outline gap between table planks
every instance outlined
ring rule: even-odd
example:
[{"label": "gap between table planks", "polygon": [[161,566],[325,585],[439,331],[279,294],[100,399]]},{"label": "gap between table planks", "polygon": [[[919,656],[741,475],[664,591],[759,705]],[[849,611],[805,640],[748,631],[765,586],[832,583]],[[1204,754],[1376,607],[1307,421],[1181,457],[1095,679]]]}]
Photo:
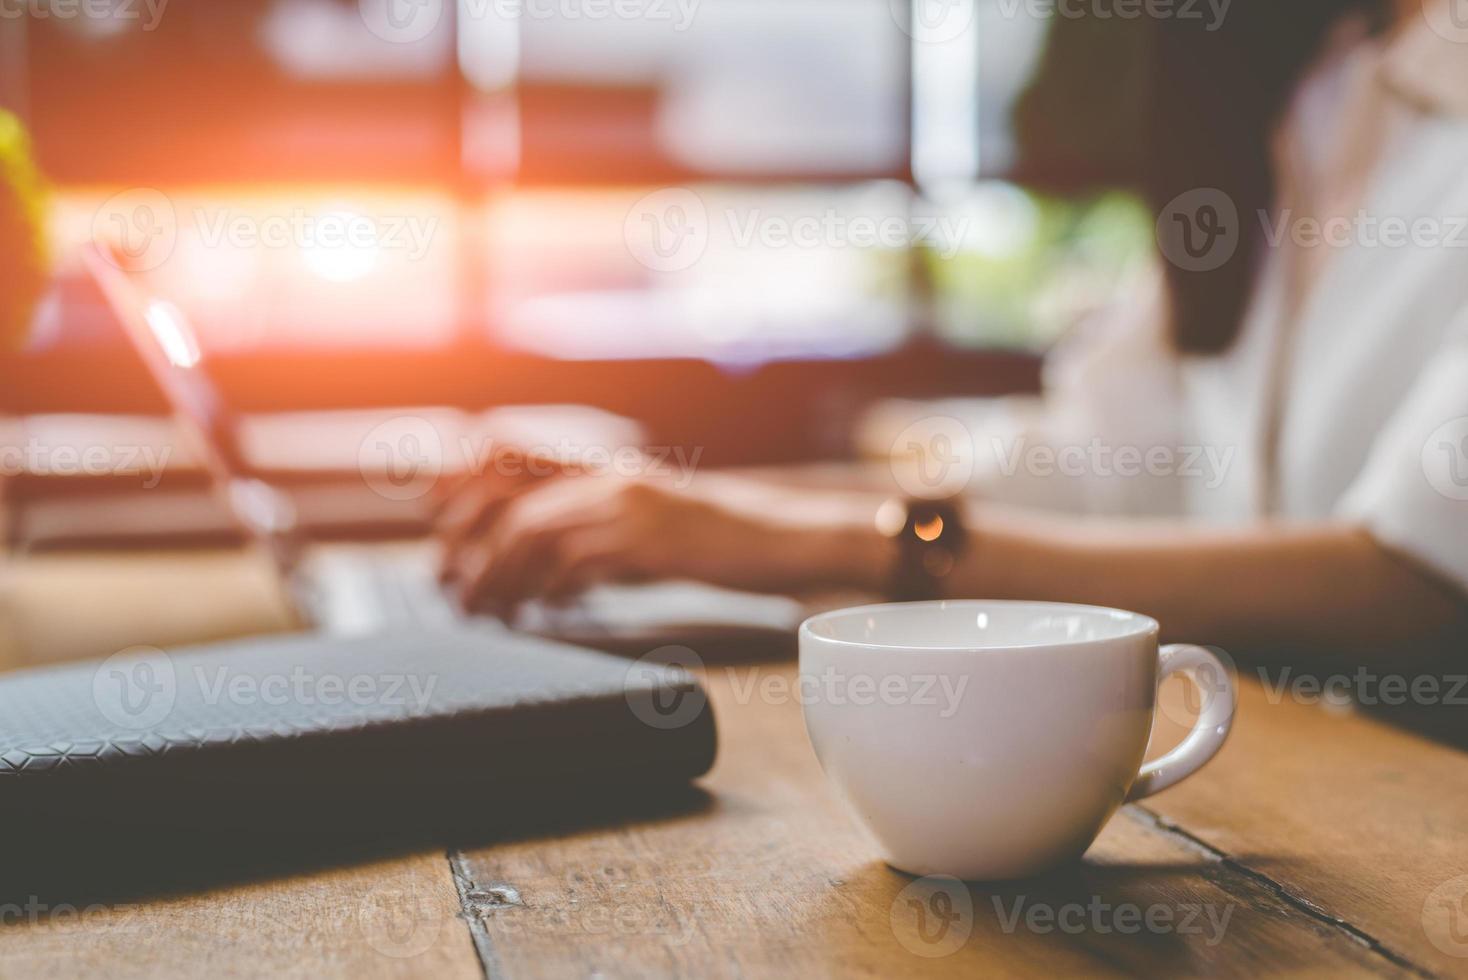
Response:
[{"label": "gap between table planks", "polygon": [[[1440,787],[1407,774],[1413,756],[1423,759],[1422,777],[1463,760],[1451,751],[1359,718],[1335,718],[1304,704],[1268,704],[1259,685],[1245,681],[1238,732],[1213,767],[1191,781],[1193,797],[1163,796],[1118,813],[1080,866],[1043,881],[996,887],[970,886],[932,906],[933,890],[883,866],[872,843],[841,808],[821,775],[806,741],[797,706],[735,696],[750,689],[749,670],[790,679],[792,665],[710,667],[707,679],[721,731],[721,756],[705,784],[715,801],[708,812],[543,840],[505,843],[453,856],[461,893],[494,896],[466,909],[488,976],[631,976],[890,975],[1257,975],[1261,974],[1416,975],[1453,971],[1420,930],[1424,888],[1408,889],[1396,918],[1363,915],[1359,925],[1337,907],[1338,889],[1318,893],[1295,884],[1349,881],[1363,894],[1383,888],[1381,865],[1355,866],[1349,848],[1328,853],[1283,838],[1336,804],[1335,795],[1281,795],[1276,807],[1299,811],[1294,824],[1269,824],[1253,817],[1262,804],[1248,794],[1280,792],[1280,781],[1260,777],[1241,784],[1238,772],[1296,763],[1279,761],[1289,740],[1353,733],[1307,754],[1327,767],[1357,741],[1386,740],[1406,755],[1393,771],[1423,795],[1440,795]],[[1174,927],[1123,935],[1115,911],[1101,917],[1116,928],[1069,931],[1013,924],[1013,912],[1037,905],[1171,910]],[[971,904],[965,941],[952,950],[952,931],[937,945],[924,942],[916,919],[927,900],[929,913]],[[1194,907],[1229,915],[1224,930],[1183,930],[1181,917]],[[1174,740],[1183,722],[1173,687],[1157,741]],[[1440,880],[1452,870],[1410,852],[1397,858]],[[1411,850],[1406,828],[1398,824],[1397,851]],[[1231,828],[1226,851],[1213,840],[1221,826]],[[1379,845],[1356,837],[1357,851],[1376,851]],[[1323,870],[1294,866],[1323,859]]]},{"label": "gap between table planks", "polygon": [[[752,671],[790,679],[791,665],[710,667],[707,679],[723,737],[719,762],[704,784],[713,802],[701,812],[460,851],[430,853],[28,922],[16,916],[0,932],[0,976],[37,976],[566,976],[783,975],[795,970],[818,975],[1022,975],[1461,974],[1468,972],[1468,942],[1455,947],[1429,898],[1468,870],[1468,855],[1451,823],[1465,812],[1465,755],[1366,719],[1287,701],[1272,704],[1265,689],[1246,678],[1235,736],[1205,773],[1114,818],[1082,865],[1044,881],[999,887],[967,886],[936,905],[936,891],[888,869],[825,784],[805,739],[797,703],[745,698]],[[1009,919],[1038,905],[1060,908],[1100,904],[1111,931],[1032,927]],[[1174,927],[1127,935],[1115,909],[1170,910]],[[936,917],[966,895],[973,913],[934,942]],[[1174,739],[1185,719],[1172,709],[1159,715],[1158,741]],[[1186,932],[1181,921],[1195,907],[1201,915]]]}]

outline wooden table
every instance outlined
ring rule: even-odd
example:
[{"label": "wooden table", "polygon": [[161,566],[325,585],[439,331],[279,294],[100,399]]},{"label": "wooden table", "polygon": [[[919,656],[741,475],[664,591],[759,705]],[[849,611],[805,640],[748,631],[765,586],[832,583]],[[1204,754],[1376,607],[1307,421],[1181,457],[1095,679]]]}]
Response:
[{"label": "wooden table", "polygon": [[[1040,881],[995,887],[912,879],[884,867],[873,844],[843,809],[816,766],[790,686],[791,664],[711,665],[705,670],[722,741],[702,806],[662,816],[481,846],[376,857],[346,866],[96,907],[0,907],[0,977],[309,976],[375,977],[980,975],[984,976],[1352,974],[1468,976],[1468,755],[1363,717],[1275,696],[1246,673],[1234,736],[1199,776],[1116,815],[1082,864]],[[1153,754],[1177,739],[1187,720],[1181,686],[1165,688]]]},{"label": "wooden table", "polygon": [[[1081,865],[1046,880],[994,888],[908,878],[883,866],[873,845],[840,806],[816,766],[794,701],[770,693],[793,675],[789,664],[709,667],[707,679],[723,738],[718,764],[702,783],[710,801],[695,812],[466,850],[430,851],[309,874],[100,908],[0,909],[0,976],[559,976],[981,975],[985,976],[1351,974],[1468,976],[1468,757],[1363,718],[1287,701],[1271,704],[1264,687],[1246,680],[1234,738],[1203,775],[1116,816]],[[1158,742],[1176,735],[1175,711],[1161,717]]]}]

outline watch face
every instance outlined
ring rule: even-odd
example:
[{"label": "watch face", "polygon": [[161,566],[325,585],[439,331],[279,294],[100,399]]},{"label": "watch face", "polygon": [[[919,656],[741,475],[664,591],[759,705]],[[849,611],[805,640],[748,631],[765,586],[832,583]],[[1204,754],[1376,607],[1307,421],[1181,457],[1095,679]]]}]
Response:
[{"label": "watch face", "polygon": [[962,523],[959,507],[952,501],[909,500],[906,507],[906,521],[897,537],[898,547],[891,592],[898,601],[913,601],[944,597],[943,581],[952,570],[966,543],[966,531]]}]

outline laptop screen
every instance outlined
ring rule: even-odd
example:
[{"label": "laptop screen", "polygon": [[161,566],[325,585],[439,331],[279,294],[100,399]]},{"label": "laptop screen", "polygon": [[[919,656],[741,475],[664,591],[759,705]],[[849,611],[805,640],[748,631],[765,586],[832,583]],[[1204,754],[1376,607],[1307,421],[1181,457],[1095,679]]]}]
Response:
[{"label": "laptop screen", "polygon": [[151,291],[140,277],[128,271],[125,257],[105,247],[90,246],[83,251],[87,267],[135,349],[167,399],[196,457],[221,481],[244,476],[249,470],[239,446],[238,426],[204,369],[202,350],[192,326],[179,308]]}]

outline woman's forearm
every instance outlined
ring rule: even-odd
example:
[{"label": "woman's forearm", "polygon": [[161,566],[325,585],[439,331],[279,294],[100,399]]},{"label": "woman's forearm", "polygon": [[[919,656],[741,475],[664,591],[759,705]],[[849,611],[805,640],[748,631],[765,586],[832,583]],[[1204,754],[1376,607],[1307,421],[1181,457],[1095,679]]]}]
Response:
[{"label": "woman's forearm", "polygon": [[1461,597],[1431,575],[1384,549],[1365,529],[1345,524],[1294,526],[1271,523],[1246,528],[1216,529],[1142,521],[1100,521],[1044,515],[979,513],[974,519],[974,545],[950,574],[947,588],[953,595],[1060,600],[1134,609],[1159,619],[1168,638],[1301,655],[1311,654],[1398,657],[1441,652],[1443,646],[1464,641],[1465,606]]},{"label": "woman's forearm", "polygon": [[[1246,527],[1209,528],[1183,522],[1124,518],[1092,518],[980,503],[966,516],[972,542],[943,583],[944,592],[951,597],[1036,599],[1096,604],[1134,610],[1157,617],[1167,638],[1300,658],[1350,656],[1358,662],[1454,654],[1468,657],[1468,600],[1453,587],[1382,546],[1366,529],[1348,523],[1292,524],[1268,522]],[[876,531],[874,516],[884,497],[860,493],[811,492],[764,486],[759,494],[736,482],[724,500],[771,529],[761,547],[766,588],[844,586],[879,592],[889,588],[896,544]]]}]

